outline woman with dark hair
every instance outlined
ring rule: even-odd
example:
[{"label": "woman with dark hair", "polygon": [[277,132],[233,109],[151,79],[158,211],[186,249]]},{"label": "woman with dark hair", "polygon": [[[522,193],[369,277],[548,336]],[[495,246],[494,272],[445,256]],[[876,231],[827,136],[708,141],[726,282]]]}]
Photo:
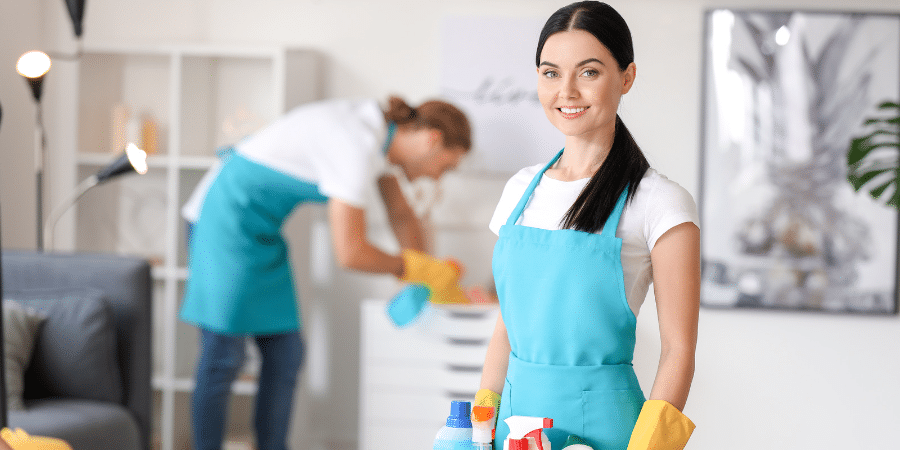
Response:
[{"label": "woman with dark hair", "polygon": [[[566,136],[564,148],[551,161],[523,169],[508,181],[489,227],[500,236],[494,251],[493,269],[501,310],[488,351],[475,404],[499,407],[495,444],[500,449],[510,430],[503,420],[513,415],[553,418],[553,427],[545,431],[554,448],[560,448],[570,435],[579,436],[595,449],[682,449],[695,426],[682,413],[693,377],[698,318],[700,274],[698,214],[690,193],[652,169],[617,113],[620,98],[630,90],[637,75],[630,32],[623,18],[606,3],[587,1],[564,6],[551,16],[541,32],[536,55],[539,99],[550,122]],[[653,281],[662,345],[657,377],[646,401],[632,367],[637,313]]]},{"label": "woman with dark hair", "polygon": [[[430,289],[432,301],[447,303],[464,300],[458,284],[459,271],[453,263],[426,255],[422,225],[403,195],[397,179],[387,171],[389,165],[395,165],[410,179],[439,176],[455,168],[471,147],[470,126],[464,113],[444,101],[428,101],[414,108],[393,96],[384,110],[375,100],[332,100],[302,105],[225,151],[221,163],[210,169],[181,213],[191,223],[188,279],[180,318],[200,328],[200,352],[192,401],[193,449],[200,450],[221,449],[232,383],[243,364],[246,338],[252,338],[262,357],[255,413],[256,440],[258,450],[285,450],[294,392],[303,354],[300,318],[286,242],[280,231],[283,223],[296,206],[307,202],[326,203],[337,262],[344,268],[373,273],[392,274],[406,282],[423,284]],[[378,187],[393,230],[402,251],[399,255],[385,253],[367,239],[365,213],[367,190],[376,183]]]}]

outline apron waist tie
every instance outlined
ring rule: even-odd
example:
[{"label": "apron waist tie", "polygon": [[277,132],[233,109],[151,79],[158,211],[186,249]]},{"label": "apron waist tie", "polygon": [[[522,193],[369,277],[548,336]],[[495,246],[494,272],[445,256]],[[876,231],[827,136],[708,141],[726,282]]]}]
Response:
[{"label": "apron waist tie", "polygon": [[[603,390],[629,390],[640,389],[639,383],[631,364],[599,365],[557,365],[528,362],[520,359],[510,353],[507,374],[507,378],[518,385],[543,386],[547,389],[556,392],[573,389],[578,391]],[[564,386],[556,385],[565,382]]]}]

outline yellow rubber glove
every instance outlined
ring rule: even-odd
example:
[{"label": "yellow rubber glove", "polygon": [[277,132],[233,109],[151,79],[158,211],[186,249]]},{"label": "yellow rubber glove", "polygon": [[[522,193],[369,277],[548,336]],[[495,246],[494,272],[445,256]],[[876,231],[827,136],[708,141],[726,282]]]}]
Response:
[{"label": "yellow rubber glove", "polygon": [[695,427],[694,423],[673,405],[663,400],[647,400],[643,405],[626,450],[682,450],[688,441]]},{"label": "yellow rubber glove", "polygon": [[405,282],[421,284],[427,287],[431,292],[430,300],[435,303],[467,303],[468,299],[459,287],[458,284],[462,271],[461,265],[455,261],[443,260],[415,250],[405,249],[402,253],[404,265],[404,272],[400,279]]},{"label": "yellow rubber glove", "polygon": [[0,432],[0,437],[14,450],[72,450],[71,446],[61,439],[38,436],[32,436],[17,427],[14,431],[8,428],[3,428]]},{"label": "yellow rubber glove", "polygon": [[496,423],[499,412],[501,397],[501,395],[488,389],[480,389],[476,394],[473,406],[486,406],[494,408],[494,428],[496,428]]}]

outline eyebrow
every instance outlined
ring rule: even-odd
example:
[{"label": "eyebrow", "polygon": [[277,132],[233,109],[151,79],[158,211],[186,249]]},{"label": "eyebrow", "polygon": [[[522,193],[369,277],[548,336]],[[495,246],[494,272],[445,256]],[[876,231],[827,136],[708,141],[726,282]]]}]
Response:
[{"label": "eyebrow", "polygon": [[[576,67],[580,67],[589,63],[594,62],[595,62],[601,65],[605,65],[603,62],[595,58],[589,58],[577,64]],[[555,64],[548,61],[544,61],[540,63],[541,66],[545,65],[556,68],[559,68],[559,66]]]}]

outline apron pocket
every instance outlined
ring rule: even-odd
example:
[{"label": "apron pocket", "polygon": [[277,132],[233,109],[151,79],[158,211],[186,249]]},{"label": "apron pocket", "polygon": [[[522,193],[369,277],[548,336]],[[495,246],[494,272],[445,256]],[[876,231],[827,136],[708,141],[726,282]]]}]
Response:
[{"label": "apron pocket", "polygon": [[641,390],[616,390],[584,391],[582,395],[583,417],[583,436],[593,448],[602,449],[626,449],[632,432],[645,399]]}]

